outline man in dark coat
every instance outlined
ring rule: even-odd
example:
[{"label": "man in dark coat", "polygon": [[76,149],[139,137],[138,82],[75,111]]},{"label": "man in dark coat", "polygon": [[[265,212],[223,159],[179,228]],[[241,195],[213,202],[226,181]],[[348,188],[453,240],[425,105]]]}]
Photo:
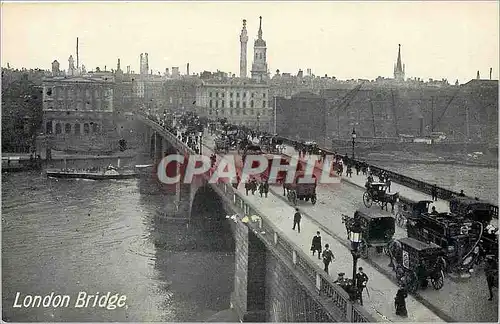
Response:
[{"label": "man in dark coat", "polygon": [[325,249],[322,254],[323,256],[324,270],[328,275],[328,269],[329,265],[335,258],[332,252],[329,248],[329,244],[325,244]]},{"label": "man in dark coat", "polygon": [[298,208],[296,208],[296,214],[295,212],[294,217],[293,230],[295,230],[296,225],[298,228],[298,233],[300,233],[300,225],[301,215]]},{"label": "man in dark coat", "polygon": [[498,266],[493,257],[487,257],[485,269],[485,271],[490,297],[487,299],[491,301],[493,298],[493,293],[492,289],[495,285],[495,281],[499,280],[498,279]]},{"label": "man in dark coat", "polygon": [[265,181],[260,184],[259,188],[260,196],[262,197],[263,193],[267,199],[269,189],[269,184],[267,179],[265,179]]},{"label": "man in dark coat", "polygon": [[458,196],[461,197],[465,197],[464,191],[462,190],[461,190]]},{"label": "man in dark coat", "polygon": [[318,230],[316,234],[312,239],[311,250],[314,257],[316,251],[318,251],[318,259],[321,259],[321,257],[322,243],[320,233]]},{"label": "man in dark coat", "polygon": [[363,305],[363,301],[362,296],[363,291],[366,287],[366,285],[368,281],[368,276],[363,272],[363,268],[361,267],[359,267],[359,271],[356,275],[356,285],[358,292],[359,296],[360,304]]},{"label": "man in dark coat", "polygon": [[437,201],[437,187],[435,183],[432,187],[431,192],[431,196],[433,201]]},{"label": "man in dark coat", "polygon": [[395,300],[396,315],[398,315],[404,317],[408,317],[405,300],[408,296],[406,290],[402,288],[403,289],[399,289],[396,295]]}]

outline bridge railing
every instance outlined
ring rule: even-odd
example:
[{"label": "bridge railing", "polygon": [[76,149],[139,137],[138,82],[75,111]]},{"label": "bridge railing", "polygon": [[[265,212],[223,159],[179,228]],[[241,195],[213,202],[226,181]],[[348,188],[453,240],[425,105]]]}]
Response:
[{"label": "bridge railing", "polygon": [[309,286],[314,287],[319,295],[326,301],[328,307],[336,313],[345,322],[372,322],[376,321],[364,308],[350,301],[349,296],[341,287],[334,283],[331,277],[325,273],[323,269],[311,260],[310,256],[303,252],[301,248],[292,242],[289,241],[284,233],[267,219],[265,215],[261,213],[228,183],[212,184],[217,187],[219,192],[225,196],[228,201],[232,201],[237,210],[239,210],[242,216],[246,216],[248,220],[247,225],[262,239],[294,267],[307,281]]},{"label": "bridge railing", "polygon": [[[433,185],[420,180],[415,179],[395,172],[378,167],[373,165],[367,164],[370,168],[376,174],[383,172],[388,175],[390,179],[394,182],[418,191],[431,195]],[[459,195],[459,193],[445,188],[440,187],[436,187],[437,191],[437,197],[444,200],[448,200]],[[295,147],[296,145],[301,143],[299,141],[283,137],[277,137],[281,140],[288,145]],[[493,217],[498,219],[498,206],[490,203],[490,209]],[[330,155],[335,154],[330,150],[322,148],[320,149]],[[349,158],[350,161],[359,162],[357,160]]]}]

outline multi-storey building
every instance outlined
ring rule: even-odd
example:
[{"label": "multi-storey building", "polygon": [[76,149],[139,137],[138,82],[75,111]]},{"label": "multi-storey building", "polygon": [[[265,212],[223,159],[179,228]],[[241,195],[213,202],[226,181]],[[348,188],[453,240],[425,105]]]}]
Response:
[{"label": "multi-storey building", "polygon": [[50,147],[57,150],[72,151],[112,151],[118,143],[114,142],[118,135],[115,129],[113,118],[114,108],[113,104],[114,76],[110,73],[101,73],[101,74],[66,77],[57,76],[45,78],[43,82],[43,116],[44,133],[50,137]]},{"label": "multi-storey building", "polygon": [[213,119],[218,118],[226,118],[231,123],[250,126],[263,130],[270,131],[273,117],[273,107],[269,100],[268,87],[266,84],[252,83],[247,79],[234,78],[221,83],[217,80],[213,83],[205,81],[201,85],[197,87],[196,96],[196,103],[198,107],[198,113]]}]

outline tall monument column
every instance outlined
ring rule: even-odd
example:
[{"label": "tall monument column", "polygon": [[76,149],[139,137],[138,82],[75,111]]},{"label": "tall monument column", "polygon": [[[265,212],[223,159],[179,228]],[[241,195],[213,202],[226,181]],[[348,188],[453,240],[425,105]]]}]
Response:
[{"label": "tall monument column", "polygon": [[243,19],[243,25],[242,30],[240,36],[241,51],[240,52],[240,77],[242,78],[246,78],[247,76],[247,45],[248,39],[246,27],[246,21],[247,20]]}]

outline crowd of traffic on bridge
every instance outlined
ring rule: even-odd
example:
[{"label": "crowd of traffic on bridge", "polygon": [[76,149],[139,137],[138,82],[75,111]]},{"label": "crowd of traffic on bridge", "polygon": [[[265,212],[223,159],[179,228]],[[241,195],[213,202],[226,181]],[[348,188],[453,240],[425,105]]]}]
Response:
[{"label": "crowd of traffic on bridge", "polygon": [[[391,180],[385,172],[378,170],[372,170],[368,164],[334,153],[334,168],[339,176],[351,177],[353,167],[357,175],[361,172],[366,179],[363,203],[369,209],[374,203],[387,210],[387,203],[399,208],[395,216],[389,213],[380,216],[375,213],[370,215],[357,211],[352,218],[343,218],[349,238],[352,244],[353,237],[357,237],[356,254],[368,256],[368,247],[376,247],[377,252],[385,251],[401,288],[395,299],[395,307],[398,314],[405,317],[406,311],[404,300],[408,293],[412,293],[419,289],[426,289],[430,280],[434,289],[440,289],[444,283],[444,273],[457,274],[472,273],[477,266],[483,266],[489,293],[489,301],[493,299],[493,287],[498,287],[498,228],[491,225],[492,212],[489,204],[473,198],[466,197],[463,191],[450,200],[450,212],[429,211],[430,204],[438,199],[433,188],[432,200],[414,201],[407,199],[400,203],[398,192],[391,192]],[[211,135],[215,135],[215,152],[243,151],[243,157],[254,149],[262,148],[273,154],[283,153],[283,142],[277,135],[230,124],[225,119],[209,120],[190,113],[170,117],[166,112],[162,116],[148,113],[148,117],[164,127],[197,153],[201,150],[201,137],[206,127]],[[363,288],[368,279],[360,267],[358,274],[353,270],[353,279],[345,279],[341,272],[336,282],[346,290],[354,300],[362,301]],[[293,205],[297,206],[297,199],[316,202],[316,187],[283,184],[284,193]],[[317,252],[319,258],[323,257],[324,269],[328,273],[328,266],[336,259],[326,243],[323,247],[319,231],[312,241],[311,248],[313,255]],[[255,195],[258,189],[263,200],[268,197],[269,185],[266,178],[252,177],[245,182],[246,195]],[[327,154],[315,142],[295,142],[295,149],[301,155],[315,155],[325,159]],[[406,229],[408,238],[393,239],[396,224]],[[291,226],[300,233],[301,213],[297,207]],[[214,153],[211,157],[212,168],[218,161],[218,156]],[[233,185],[237,188],[241,179]]]}]

